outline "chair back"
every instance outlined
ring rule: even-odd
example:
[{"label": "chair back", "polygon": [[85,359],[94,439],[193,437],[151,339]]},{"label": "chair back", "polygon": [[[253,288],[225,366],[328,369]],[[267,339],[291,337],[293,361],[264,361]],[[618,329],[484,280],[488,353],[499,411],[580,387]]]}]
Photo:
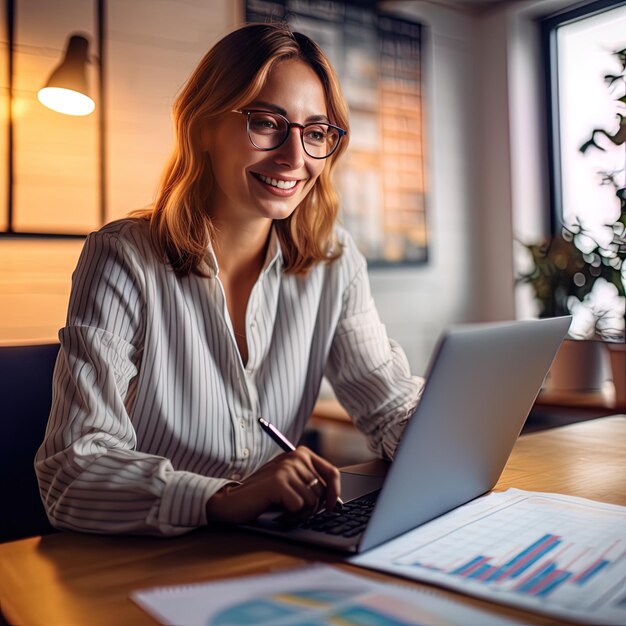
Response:
[{"label": "chair back", "polygon": [[0,509],[0,542],[51,532],[53,528],[49,523],[42,504],[34,469],[34,456],[43,439],[51,405],[53,371],[60,344],[22,346],[0,346],[0,491],[2,502]]}]

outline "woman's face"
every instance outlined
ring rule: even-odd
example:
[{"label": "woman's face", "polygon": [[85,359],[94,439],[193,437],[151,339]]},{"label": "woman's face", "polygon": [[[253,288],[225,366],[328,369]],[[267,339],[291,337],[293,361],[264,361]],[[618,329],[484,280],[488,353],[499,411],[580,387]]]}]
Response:
[{"label": "woman's face", "polygon": [[[312,188],[325,166],[325,160],[312,159],[303,149],[299,128],[291,128],[288,138],[279,148],[269,151],[259,150],[250,143],[246,131],[246,115],[231,113],[216,123],[206,137],[215,183],[210,200],[209,213],[217,222],[285,219],[292,213]],[[321,82],[311,67],[299,60],[286,60],[275,65],[258,97],[252,102],[246,104],[245,109],[256,109],[280,113],[290,121],[302,124],[327,116],[325,93]]]}]

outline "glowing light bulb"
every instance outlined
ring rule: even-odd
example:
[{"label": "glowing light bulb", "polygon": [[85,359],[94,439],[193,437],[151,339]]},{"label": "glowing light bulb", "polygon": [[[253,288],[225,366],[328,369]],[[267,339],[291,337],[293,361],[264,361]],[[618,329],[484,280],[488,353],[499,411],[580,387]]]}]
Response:
[{"label": "glowing light bulb", "polygon": [[38,91],[38,100],[45,106],[55,111],[69,115],[80,116],[84,116],[93,112],[95,108],[95,103],[91,98],[79,92],[69,89],[54,87],[44,87]]}]

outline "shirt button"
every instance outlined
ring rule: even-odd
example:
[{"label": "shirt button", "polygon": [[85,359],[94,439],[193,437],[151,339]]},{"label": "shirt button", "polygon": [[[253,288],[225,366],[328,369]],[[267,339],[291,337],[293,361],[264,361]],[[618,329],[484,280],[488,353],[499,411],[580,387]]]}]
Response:
[{"label": "shirt button", "polygon": [[248,458],[250,453],[248,448],[243,448],[242,451],[242,455],[244,458]]},{"label": "shirt button", "polygon": [[245,422],[244,420],[240,420],[240,427],[243,429],[245,429]]},{"label": "shirt button", "polygon": [[250,327],[251,329],[256,327],[256,323],[253,319],[250,324]]},{"label": "shirt button", "polygon": [[237,473],[233,473],[231,476],[231,479],[237,481],[238,481],[241,479],[241,475]]},{"label": "shirt button", "polygon": [[252,375],[254,372],[254,368],[246,368],[246,373],[250,375]]}]

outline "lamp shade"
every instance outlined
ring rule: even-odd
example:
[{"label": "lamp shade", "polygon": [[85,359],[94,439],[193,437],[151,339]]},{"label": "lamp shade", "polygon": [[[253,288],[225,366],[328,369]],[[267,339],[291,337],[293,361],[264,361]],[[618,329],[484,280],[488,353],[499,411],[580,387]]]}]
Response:
[{"label": "lamp shade", "polygon": [[80,35],[73,35],[69,37],[64,58],[58,67],[53,71],[44,87],[38,91],[38,99],[42,104],[55,111],[71,115],[88,115],[94,110],[95,104],[90,95],[87,77],[87,71],[89,43],[87,39]]}]

